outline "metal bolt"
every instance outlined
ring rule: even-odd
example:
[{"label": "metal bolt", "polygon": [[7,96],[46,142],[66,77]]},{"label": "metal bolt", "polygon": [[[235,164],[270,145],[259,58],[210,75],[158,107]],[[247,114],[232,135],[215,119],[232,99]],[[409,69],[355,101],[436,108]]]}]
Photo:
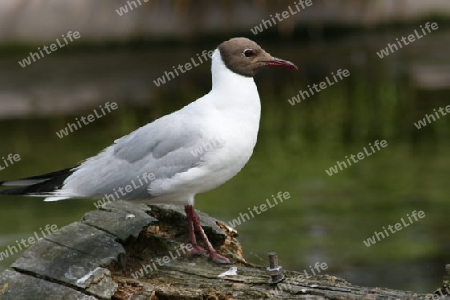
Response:
[{"label": "metal bolt", "polygon": [[448,274],[443,277],[443,287],[448,288],[450,287],[450,264],[446,264],[445,267],[445,269],[447,273]]},{"label": "metal bolt", "polygon": [[277,252],[270,252],[269,254],[268,252],[269,263],[269,267],[266,269],[271,278],[269,281],[270,284],[276,284],[282,281],[285,277],[283,273],[282,266],[279,266],[278,261],[278,257],[276,253]]}]

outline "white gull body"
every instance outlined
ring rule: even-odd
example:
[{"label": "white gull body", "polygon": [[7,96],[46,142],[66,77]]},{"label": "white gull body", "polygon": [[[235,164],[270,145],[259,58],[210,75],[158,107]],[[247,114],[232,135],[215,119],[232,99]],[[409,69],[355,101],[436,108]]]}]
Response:
[{"label": "white gull body", "polygon": [[[224,63],[220,53],[216,48],[212,57],[212,89],[209,93],[177,111],[154,121],[119,139],[112,145],[97,155],[83,162],[72,175],[66,178],[61,188],[50,194],[44,201],[54,201],[72,198],[102,198],[134,182],[133,189],[129,192],[122,191],[120,199],[142,201],[149,203],[164,203],[184,205],[194,205],[194,195],[216,188],[236,175],[244,166],[252,155],[258,134],[261,108],[259,95],[253,78],[240,75],[229,70]],[[153,180],[138,189],[139,181],[145,174],[154,174]],[[197,149],[201,149],[202,154],[194,155]],[[214,146],[209,149],[204,149],[207,144]]]}]

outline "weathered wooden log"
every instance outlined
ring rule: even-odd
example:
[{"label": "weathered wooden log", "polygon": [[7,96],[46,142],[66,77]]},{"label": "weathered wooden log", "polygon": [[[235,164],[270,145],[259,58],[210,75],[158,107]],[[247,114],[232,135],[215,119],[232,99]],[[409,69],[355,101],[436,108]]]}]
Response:
[{"label": "weathered wooden log", "polygon": [[62,228],[58,232],[39,241],[28,249],[12,266],[0,275],[0,300],[19,299],[83,299],[87,300],[102,299],[310,299],[426,299],[427,295],[421,295],[411,292],[377,288],[367,288],[351,285],[344,280],[329,275],[309,276],[299,272],[285,271],[286,278],[283,282],[273,285],[268,283],[269,277],[264,267],[247,263],[243,257],[241,247],[235,238],[237,234],[221,222],[198,211],[202,225],[211,241],[221,254],[230,258],[234,264],[225,266],[212,263],[206,256],[191,256],[188,252],[190,245],[183,244],[187,239],[187,221],[182,207],[162,205],[156,206],[137,205],[121,201],[107,203],[102,209],[87,213],[82,220]]}]

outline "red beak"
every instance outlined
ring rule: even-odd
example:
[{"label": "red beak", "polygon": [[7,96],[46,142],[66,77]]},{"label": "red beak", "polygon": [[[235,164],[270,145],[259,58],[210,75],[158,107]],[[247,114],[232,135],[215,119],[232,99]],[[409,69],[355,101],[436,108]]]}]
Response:
[{"label": "red beak", "polygon": [[265,62],[267,66],[277,67],[290,69],[297,70],[298,70],[298,67],[294,64],[292,62],[277,58],[273,58],[272,60],[268,61]]}]

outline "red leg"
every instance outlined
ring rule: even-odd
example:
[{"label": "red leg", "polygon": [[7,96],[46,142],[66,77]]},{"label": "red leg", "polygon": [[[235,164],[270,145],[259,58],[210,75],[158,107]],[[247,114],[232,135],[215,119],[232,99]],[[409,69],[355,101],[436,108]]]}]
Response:
[{"label": "red leg", "polygon": [[191,254],[195,255],[199,255],[206,254],[206,250],[205,250],[201,247],[197,245],[196,236],[195,236],[193,220],[194,219],[193,214],[193,209],[192,205],[186,205],[185,207],[185,211],[187,216],[188,222],[189,238],[189,242],[192,246]]},{"label": "red leg", "polygon": [[[203,229],[201,226],[199,218],[195,212],[192,205],[188,205],[187,207],[186,205],[186,210],[191,214],[192,220],[194,227],[200,234],[203,240],[206,247],[207,247],[207,251],[213,261],[220,264],[229,264],[231,263],[229,259],[217,253],[217,252],[212,246],[208,239],[208,238]],[[189,216],[188,219],[189,221]]]}]

